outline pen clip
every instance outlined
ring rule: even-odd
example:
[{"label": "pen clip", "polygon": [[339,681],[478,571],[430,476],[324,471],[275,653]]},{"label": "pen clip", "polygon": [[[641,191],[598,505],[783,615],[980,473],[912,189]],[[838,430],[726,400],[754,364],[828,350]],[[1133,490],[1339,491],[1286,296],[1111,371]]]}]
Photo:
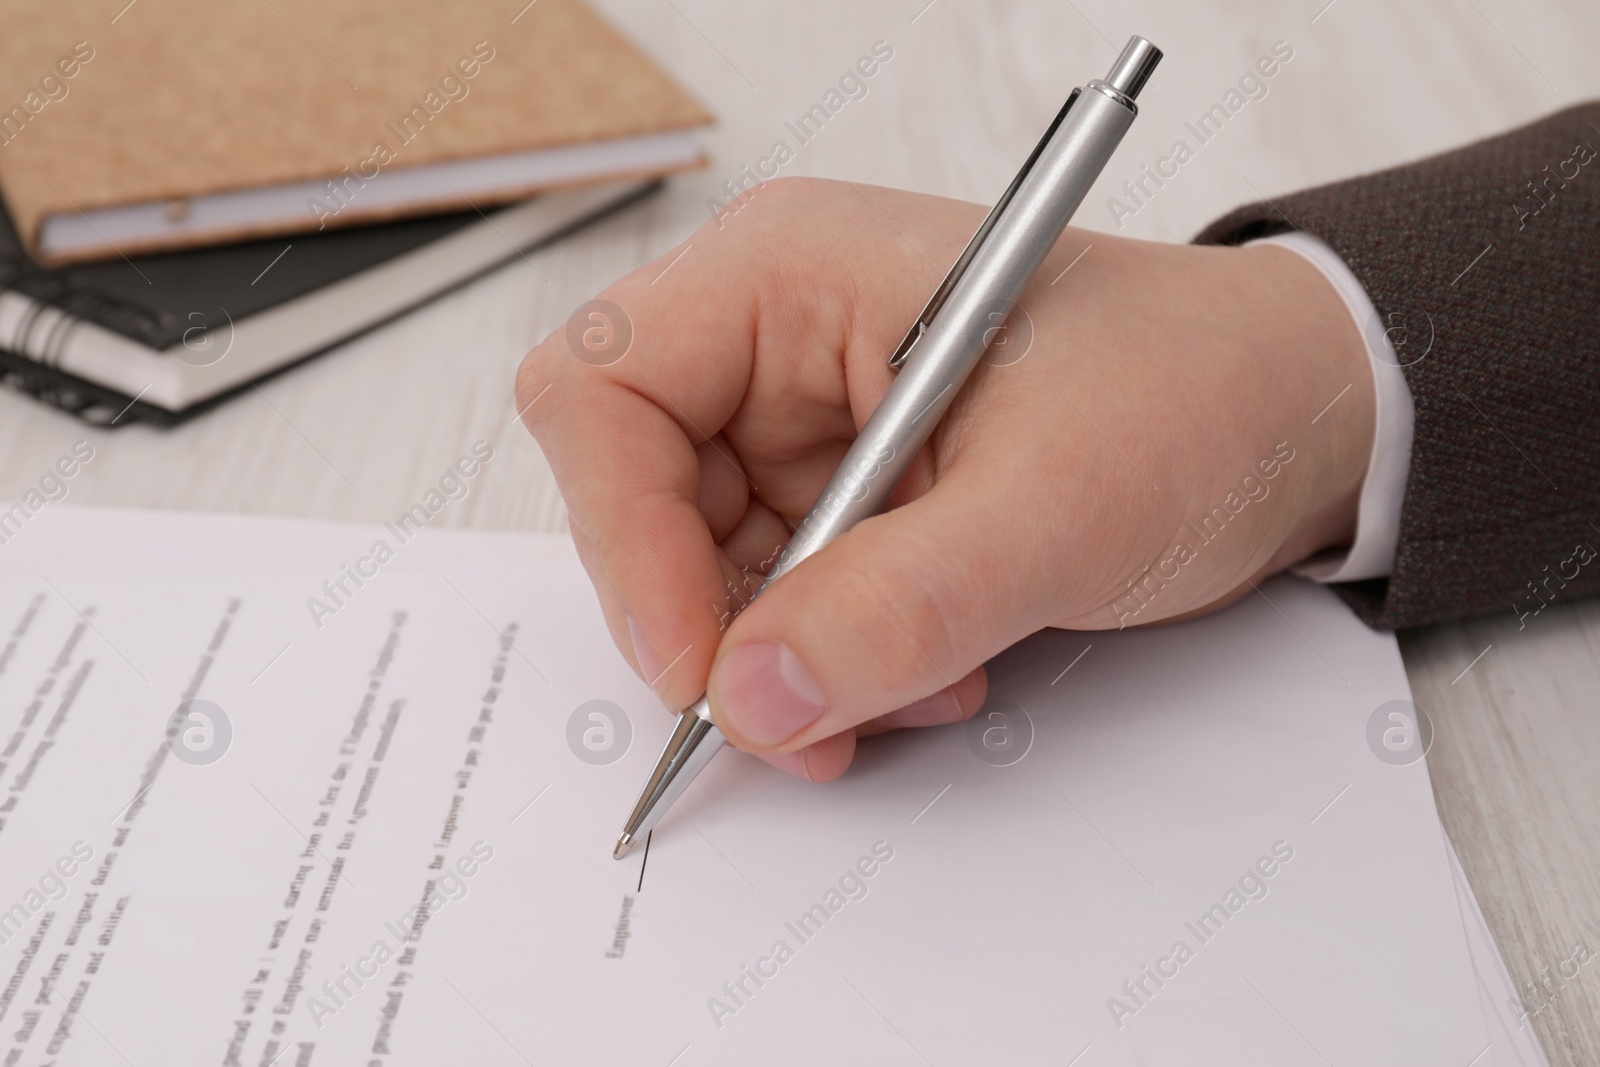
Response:
[{"label": "pen clip", "polygon": [[1075,87],[1068,99],[1048,127],[1007,189],[983,221],[889,360],[889,366],[896,371],[902,367],[914,346],[928,330],[941,308],[980,249],[1047,145],[1063,121],[1082,90]]}]

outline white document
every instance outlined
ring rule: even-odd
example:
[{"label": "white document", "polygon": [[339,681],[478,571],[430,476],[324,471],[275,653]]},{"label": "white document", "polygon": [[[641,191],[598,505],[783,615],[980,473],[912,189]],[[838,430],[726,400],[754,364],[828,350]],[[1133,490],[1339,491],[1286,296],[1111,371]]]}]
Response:
[{"label": "white document", "polygon": [[[808,786],[732,750],[720,757],[654,833],[649,849],[615,863],[609,849],[671,722],[613,649],[578,563],[557,539],[449,534],[411,540],[316,626],[306,604],[385,531],[217,518],[170,518],[49,510],[0,551],[0,1050],[16,1064],[873,1064],[1472,1064],[1532,1062],[1491,1047],[1447,844],[1440,834],[1424,763],[1391,767],[1368,748],[1370,713],[1409,694],[1394,640],[1361,627],[1327,590],[1289,579],[1209,620],[1141,632],[1038,635],[991,665],[991,702],[977,723],[869,740],[841,782]],[[1497,959],[1478,968],[1484,987],[1510,986]],[[221,710],[178,717],[189,699]]]}]

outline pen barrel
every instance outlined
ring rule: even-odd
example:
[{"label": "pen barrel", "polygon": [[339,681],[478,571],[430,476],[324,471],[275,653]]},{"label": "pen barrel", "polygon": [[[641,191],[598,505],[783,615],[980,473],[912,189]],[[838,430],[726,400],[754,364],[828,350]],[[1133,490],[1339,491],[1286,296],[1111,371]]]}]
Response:
[{"label": "pen barrel", "polygon": [[[1017,177],[974,236],[890,362],[901,370],[811,509],[773,565],[759,592],[857,523],[879,512],[983,355],[1111,156],[1136,114],[1133,100],[1161,57],[1159,50],[1143,38],[1133,37],[1106,79],[1075,91]],[[619,857],[651,829],[726,740],[715,724],[708,696],[702,695],[682,715],[629,819],[613,854]]]},{"label": "pen barrel", "polygon": [[1000,217],[996,219],[931,324],[917,341],[888,391],[770,571],[762,590],[857,523],[878,513],[980,360],[1125,134],[1136,113],[1128,101],[1092,82],[1089,88],[1076,91],[1050,138],[1045,142]]}]

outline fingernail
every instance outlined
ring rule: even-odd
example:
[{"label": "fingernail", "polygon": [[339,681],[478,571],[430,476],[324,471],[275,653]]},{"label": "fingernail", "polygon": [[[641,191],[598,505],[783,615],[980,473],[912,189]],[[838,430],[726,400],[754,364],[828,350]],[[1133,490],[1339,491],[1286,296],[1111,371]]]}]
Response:
[{"label": "fingernail", "polygon": [[767,747],[782,744],[819,719],[827,708],[822,692],[799,659],[782,643],[774,641],[757,641],[737,647],[724,658],[718,669],[718,709],[731,720],[737,734],[753,745]]},{"label": "fingernail", "polygon": [[630,615],[626,619],[637,663],[644,680],[659,695],[665,685],[664,665],[652,648],[634,619]]}]

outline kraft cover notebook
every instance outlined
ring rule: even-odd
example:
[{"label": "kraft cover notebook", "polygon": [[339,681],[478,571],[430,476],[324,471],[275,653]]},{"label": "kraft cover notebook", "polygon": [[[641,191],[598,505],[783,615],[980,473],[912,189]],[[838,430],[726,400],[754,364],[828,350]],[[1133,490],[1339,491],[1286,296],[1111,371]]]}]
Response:
[{"label": "kraft cover notebook", "polygon": [[0,0],[0,189],[23,248],[47,265],[327,229],[378,220],[506,203],[545,189],[605,179],[659,175],[704,161],[694,130],[710,117],[685,91],[580,0],[542,0],[524,5],[496,0],[348,0],[335,4],[298,0],[221,5],[200,0],[136,0],[119,10],[101,0]]}]

